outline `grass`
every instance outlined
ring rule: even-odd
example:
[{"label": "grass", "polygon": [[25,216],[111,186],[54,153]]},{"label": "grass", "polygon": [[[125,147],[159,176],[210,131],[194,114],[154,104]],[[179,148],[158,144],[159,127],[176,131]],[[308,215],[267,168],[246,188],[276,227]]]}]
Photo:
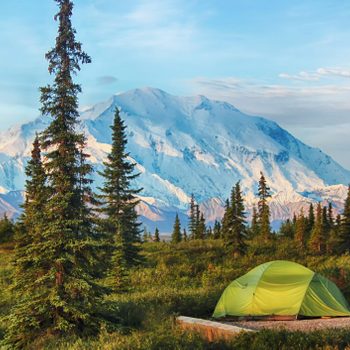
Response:
[{"label": "grass", "polygon": [[[102,329],[99,338],[89,339],[67,338],[63,339],[51,338],[38,339],[32,349],[130,349],[134,350],[170,349],[317,349],[341,349],[350,348],[350,330],[331,330],[308,333],[266,330],[257,333],[241,334],[230,342],[208,343],[197,335],[179,330],[174,323],[174,316],[181,315],[209,318],[222,291],[233,279],[245,273],[254,266],[267,261],[279,259],[293,260],[311,268],[336,282],[349,300],[350,296],[350,256],[309,256],[299,251],[292,241],[283,239],[266,244],[257,241],[250,242],[247,255],[239,259],[233,259],[220,240],[195,241],[185,242],[175,245],[164,243],[146,243],[142,245],[145,265],[130,271],[131,291],[124,294],[111,294],[106,301],[113,304],[117,318],[121,320],[121,328],[118,332]],[[10,263],[12,251],[10,246],[0,246],[0,315],[5,316],[11,304],[11,296],[7,287],[10,283],[11,267]],[[6,329],[6,325],[3,320],[0,324],[0,339]]]}]

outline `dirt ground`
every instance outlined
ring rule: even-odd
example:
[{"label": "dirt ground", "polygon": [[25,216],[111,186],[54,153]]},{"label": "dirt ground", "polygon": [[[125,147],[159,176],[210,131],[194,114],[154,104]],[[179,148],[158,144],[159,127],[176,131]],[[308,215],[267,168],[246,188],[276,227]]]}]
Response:
[{"label": "dirt ground", "polygon": [[244,328],[247,328],[255,330],[268,329],[286,329],[292,331],[300,330],[301,331],[308,331],[324,329],[329,328],[350,328],[350,317],[341,317],[337,318],[313,319],[296,320],[286,321],[244,321],[226,322],[228,324]]}]

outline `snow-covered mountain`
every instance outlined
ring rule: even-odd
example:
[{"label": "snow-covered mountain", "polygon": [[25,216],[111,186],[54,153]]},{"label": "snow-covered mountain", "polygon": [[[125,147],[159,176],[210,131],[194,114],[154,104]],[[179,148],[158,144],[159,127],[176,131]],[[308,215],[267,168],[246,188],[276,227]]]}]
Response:
[{"label": "snow-covered mountain", "polygon": [[[274,195],[271,201],[272,215],[273,221],[287,218],[311,201],[333,201],[336,207],[340,209],[346,193],[346,185],[350,179],[350,172],[320,150],[306,145],[275,123],[264,118],[246,115],[227,102],[215,101],[202,96],[186,97],[173,96],[161,90],[152,88],[142,88],[115,95],[108,101],[84,110],[81,114],[82,126],[88,138],[88,150],[96,169],[101,169],[103,160],[110,149],[111,131],[109,127],[112,123],[115,108],[119,107],[128,127],[128,149],[141,175],[138,179],[136,185],[144,188],[141,198],[142,204],[139,209],[146,224],[153,228],[157,225],[164,230],[168,230],[172,222],[175,212],[180,212],[184,219],[191,193],[195,194],[197,200],[211,221],[221,216],[223,204],[235,182],[240,180],[249,208],[256,202],[255,194],[260,171],[264,173]],[[48,118],[40,117],[33,122],[14,127],[0,135],[0,190],[5,196],[10,191],[24,190],[24,166],[30,154],[31,143],[36,132],[43,130],[49,122]],[[95,186],[101,185],[101,179],[95,174]]]}]

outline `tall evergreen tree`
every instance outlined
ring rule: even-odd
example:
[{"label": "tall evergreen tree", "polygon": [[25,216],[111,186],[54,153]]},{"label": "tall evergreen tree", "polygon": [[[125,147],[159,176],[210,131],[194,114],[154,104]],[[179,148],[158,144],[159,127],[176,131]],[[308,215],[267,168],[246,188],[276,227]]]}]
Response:
[{"label": "tall evergreen tree", "polygon": [[[189,221],[188,225],[189,229],[189,233],[190,239],[204,239],[205,237],[206,232],[205,221],[204,217],[201,212],[198,204],[196,204],[194,195],[192,193],[190,203]],[[204,225],[203,227],[203,223],[204,221]]]},{"label": "tall evergreen tree", "polygon": [[330,232],[327,250],[328,248],[328,253],[333,254],[339,252],[339,248],[341,240],[340,234],[341,222],[341,216],[342,215],[338,214],[333,222],[332,228]]},{"label": "tall evergreen tree", "polygon": [[[25,201],[23,205],[23,212],[20,217],[16,234],[16,255],[15,259],[17,268],[19,268],[19,261],[24,258],[24,260],[35,259],[36,251],[33,255],[29,251],[35,251],[40,249],[40,242],[44,241],[42,235],[47,225],[47,219],[45,215],[46,205],[48,200],[49,190],[47,186],[47,179],[43,165],[39,137],[37,135],[33,143],[33,147],[31,153],[31,159],[28,161],[25,172],[27,177],[25,185],[26,194],[25,195]],[[25,269],[28,271],[30,263],[27,265],[21,273],[17,272],[17,275],[25,274]],[[21,245],[25,250],[19,249]]]},{"label": "tall evergreen tree", "polygon": [[294,238],[295,240],[298,244],[300,248],[304,248],[305,246],[306,241],[307,221],[304,215],[304,212],[302,208],[301,211],[299,215],[296,220],[295,231],[295,236]]},{"label": "tall evergreen tree", "polygon": [[130,278],[129,280],[128,268],[124,253],[125,245],[126,245],[124,231],[122,227],[122,223],[120,223],[117,228],[117,231],[114,236],[113,247],[110,264],[110,268],[108,272],[108,276],[107,280],[109,284],[115,292],[120,293],[125,292],[129,290]]},{"label": "tall evergreen tree", "polygon": [[329,229],[332,229],[334,224],[333,207],[333,206],[331,202],[329,202],[328,206],[328,210],[327,217],[329,225]]},{"label": "tall evergreen tree", "polygon": [[199,218],[196,230],[196,239],[204,239],[206,235],[206,225],[205,221],[204,214],[199,211],[199,207],[197,205],[197,213],[200,215]]},{"label": "tall evergreen tree", "polygon": [[[29,322],[37,322],[38,319],[45,318],[34,309],[40,305],[42,297],[35,283],[38,275],[45,273],[45,261],[37,259],[44,244],[43,233],[46,225],[45,208],[48,197],[48,192],[46,186],[46,176],[42,165],[40,145],[38,137],[36,137],[32,148],[31,157],[26,166],[26,187],[25,202],[23,206],[23,212],[16,226],[15,241],[14,268],[14,276],[13,289],[15,293],[14,300],[18,301],[12,311],[9,328],[5,339],[15,348],[21,348],[26,346],[33,338],[31,335],[32,329]],[[36,331],[39,332],[39,326]]]},{"label": "tall evergreen tree", "polygon": [[293,239],[295,235],[295,228],[291,220],[289,219],[287,219],[287,220],[283,222],[280,228],[279,233],[281,236],[286,237]]},{"label": "tall evergreen tree", "polygon": [[[106,232],[112,240],[115,246],[112,250],[121,250],[124,261],[127,266],[137,265],[140,261],[139,247],[140,237],[140,225],[136,211],[136,207],[139,202],[136,195],[142,190],[133,188],[133,182],[139,175],[135,170],[135,164],[128,159],[129,154],[126,150],[127,145],[126,128],[124,121],[120,117],[119,111],[116,107],[115,112],[113,125],[111,126],[112,132],[112,147],[107,159],[104,163],[104,169],[100,174],[104,180],[102,188],[100,188],[101,194],[99,195],[100,203],[99,211],[104,215],[100,222],[101,231]],[[145,227],[145,239],[148,240],[148,233]],[[117,238],[119,233],[122,237],[122,239]]]},{"label": "tall evergreen tree", "polygon": [[157,227],[155,230],[154,237],[154,241],[156,242],[160,242],[160,235],[159,230]]},{"label": "tall evergreen tree", "polygon": [[171,238],[171,242],[173,243],[177,243],[181,242],[182,238],[181,231],[181,225],[178,214],[176,214],[173,230]]},{"label": "tall evergreen tree", "polygon": [[189,223],[189,230],[190,238],[193,239],[195,238],[198,224],[197,214],[198,208],[195,202],[194,194],[192,194],[191,197],[190,204]]},{"label": "tall evergreen tree", "polygon": [[250,238],[253,238],[258,236],[260,232],[259,221],[259,217],[258,212],[256,206],[253,206],[252,214],[252,218],[250,227],[249,234]]},{"label": "tall evergreen tree", "polygon": [[14,235],[15,227],[14,223],[10,220],[8,218],[6,214],[6,212],[3,217],[0,221],[0,243],[11,242],[14,240]]},{"label": "tall evergreen tree", "polygon": [[258,192],[259,199],[258,206],[259,221],[260,233],[261,237],[267,242],[271,237],[270,216],[270,211],[268,203],[268,198],[271,197],[270,193],[270,189],[267,185],[266,179],[261,171],[261,176],[259,181]]},{"label": "tall evergreen tree", "polygon": [[231,247],[232,253],[234,257],[236,257],[244,254],[246,250],[246,245],[245,241],[246,237],[246,217],[243,197],[239,181],[235,184],[234,188],[231,208],[232,212],[232,228],[231,235],[228,239],[228,243]]},{"label": "tall evergreen tree", "polygon": [[231,207],[229,199],[227,199],[225,203],[225,208],[224,213],[221,224],[221,234],[222,238],[226,238],[228,233],[230,229],[231,219]]},{"label": "tall evergreen tree", "polygon": [[318,203],[316,210],[316,215],[315,222],[311,235],[309,242],[309,247],[312,252],[316,253],[321,254],[325,252],[325,246],[324,227],[322,221],[322,208],[320,203]]},{"label": "tall evergreen tree", "polygon": [[328,207],[324,206],[322,209],[322,223],[324,232],[326,236],[327,236],[330,230],[330,225],[328,213]]},{"label": "tall evergreen tree", "polygon": [[186,229],[184,227],[182,237],[183,237],[183,241],[185,241],[185,243],[188,239],[188,237]]},{"label": "tall evergreen tree", "polygon": [[309,239],[311,235],[311,233],[315,223],[315,220],[314,207],[312,203],[310,203],[309,208],[307,222],[307,233],[306,238]]},{"label": "tall evergreen tree", "polygon": [[[77,131],[78,105],[77,95],[81,90],[80,85],[73,83],[73,75],[80,70],[80,65],[91,61],[89,56],[83,51],[80,43],[75,40],[75,31],[72,26],[71,20],[73,5],[72,0],[55,0],[60,9],[55,17],[59,23],[58,34],[55,47],[45,55],[49,62],[49,73],[54,75],[54,83],[41,89],[42,114],[51,117],[51,122],[42,135],[41,142],[42,149],[46,152],[44,166],[50,190],[44,212],[48,224],[42,233],[36,258],[42,272],[32,281],[31,294],[31,301],[23,304],[19,302],[15,308],[7,338],[18,347],[24,347],[29,340],[46,332],[56,334],[91,334],[98,332],[100,320],[97,316],[97,309],[104,291],[97,283],[101,271],[99,255],[102,247],[101,236],[93,233],[92,209],[89,203],[92,199],[89,175],[92,167],[84,161],[87,156],[84,152],[85,136]],[[23,291],[24,299],[28,291]]]},{"label": "tall evergreen tree", "polygon": [[207,226],[206,233],[206,238],[211,239],[213,238],[213,230],[211,226],[209,226],[208,228]]},{"label": "tall evergreen tree", "polygon": [[215,220],[213,231],[213,238],[216,239],[222,238],[221,237],[221,225],[219,221],[217,220]]},{"label": "tall evergreen tree", "polygon": [[245,211],[243,199],[239,181],[232,187],[230,199],[226,203],[225,213],[222,222],[222,234],[225,241],[227,245],[231,247],[232,254],[236,257],[244,253],[246,246],[245,242],[246,236],[246,230]]},{"label": "tall evergreen tree", "polygon": [[339,241],[338,252],[342,253],[346,252],[350,252],[350,186],[349,184],[348,190],[347,197],[344,204],[344,209],[342,215],[341,222],[339,230]]},{"label": "tall evergreen tree", "polygon": [[222,225],[223,236],[226,241],[227,242],[231,240],[234,234],[235,217],[236,213],[236,193],[235,191],[236,189],[234,185],[231,190],[230,199],[231,200],[227,200],[224,217],[223,220],[223,227]]}]

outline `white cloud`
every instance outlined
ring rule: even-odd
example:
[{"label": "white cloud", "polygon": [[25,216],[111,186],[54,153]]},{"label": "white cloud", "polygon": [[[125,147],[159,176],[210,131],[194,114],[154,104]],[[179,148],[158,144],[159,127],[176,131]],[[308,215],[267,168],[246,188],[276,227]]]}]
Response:
[{"label": "white cloud", "polygon": [[318,68],[317,70],[312,72],[302,71],[297,74],[293,74],[283,73],[279,74],[279,77],[285,79],[291,80],[308,81],[318,81],[323,78],[350,78],[350,69],[346,68]]},{"label": "white cloud", "polygon": [[88,6],[81,16],[81,20],[87,20],[93,23],[98,23],[98,26],[91,28],[91,34],[96,38],[96,42],[100,47],[129,49],[147,52],[156,50],[161,55],[176,51],[190,50],[196,46],[197,26],[197,17],[190,15],[189,9],[189,3],[182,0],[162,0],[161,2],[156,0],[142,0],[140,1],[135,1],[128,12],[119,14],[113,13],[100,9],[93,5]]},{"label": "white cloud", "polygon": [[[259,81],[241,79],[234,77],[212,79],[200,77],[189,82],[193,92],[202,94],[215,99],[227,101],[248,114],[264,116],[274,120],[305,142],[323,149],[344,165],[350,168],[350,161],[346,151],[350,148],[350,140],[348,136],[350,132],[350,81],[346,84],[328,84],[324,85],[320,83],[309,86],[308,81],[303,84],[269,84]],[[329,74],[346,74],[344,70],[332,70]],[[319,74],[326,74],[325,71]]]},{"label": "white cloud", "polygon": [[349,121],[350,99],[350,85],[331,85],[301,86],[277,84],[266,84],[262,82],[250,80],[238,79],[234,77],[216,79],[198,78],[192,80],[191,83],[194,91],[198,92],[213,98],[229,101],[244,111],[251,114],[267,116],[272,118],[286,127],[303,126],[314,127],[328,125],[334,125]]}]

